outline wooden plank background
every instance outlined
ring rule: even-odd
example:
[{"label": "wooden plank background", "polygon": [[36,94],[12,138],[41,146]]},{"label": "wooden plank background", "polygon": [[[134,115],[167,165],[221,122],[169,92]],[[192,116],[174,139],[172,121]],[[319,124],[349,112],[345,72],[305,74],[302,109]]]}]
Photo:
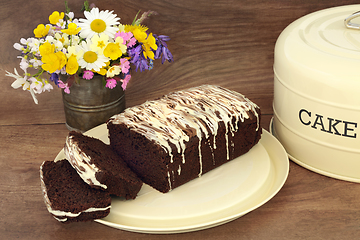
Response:
[{"label": "wooden plank background", "polygon": [[[163,0],[131,0],[115,1],[103,0],[94,2],[100,9],[113,9],[121,18],[121,23],[130,23],[138,10],[153,10],[158,12],[158,16],[153,16],[144,22],[152,32],[171,36],[169,46],[174,56],[175,62],[171,64],[156,62],[154,69],[150,71],[134,73],[126,93],[127,106],[139,104],[149,99],[153,99],[171,91],[206,83],[220,85],[241,92],[260,105],[264,114],[272,114],[273,82],[273,52],[276,39],[284,28],[293,21],[302,16],[314,11],[329,7],[355,3],[358,1],[300,0],[281,0],[275,1],[253,0],[200,1],[186,0],[179,1]],[[14,67],[18,68],[19,60],[15,57],[20,53],[11,46],[21,38],[33,36],[32,30],[40,23],[48,23],[48,16],[54,11],[64,9],[64,1],[37,0],[33,1],[11,0],[13,1],[1,1],[0,17],[1,41],[0,50],[1,54],[0,63],[1,73],[5,74],[4,70],[12,71]],[[1,75],[0,79],[2,86],[0,90],[0,108],[5,110],[6,114],[2,114],[0,118],[0,124],[26,124],[57,123],[64,122],[60,92],[57,88],[54,92],[38,95],[40,104],[34,105],[30,96],[10,87],[12,79]],[[82,17],[81,8],[83,1],[79,0],[69,1],[69,7],[75,12],[75,16]],[[45,112],[49,115],[45,118],[39,116]]]}]

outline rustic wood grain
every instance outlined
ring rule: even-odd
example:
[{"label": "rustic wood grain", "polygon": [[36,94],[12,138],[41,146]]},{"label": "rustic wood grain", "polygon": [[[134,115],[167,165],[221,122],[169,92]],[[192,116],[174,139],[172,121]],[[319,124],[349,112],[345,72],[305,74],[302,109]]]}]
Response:
[{"label": "rustic wood grain", "polygon": [[[61,11],[64,6],[63,1],[41,0],[26,1],[18,0],[6,1],[0,0],[0,54],[0,129],[2,137],[0,143],[0,239],[201,239],[356,239],[360,232],[360,185],[333,179],[313,173],[291,162],[289,177],[281,191],[265,205],[246,215],[225,225],[198,232],[174,235],[152,235],[132,233],[110,228],[94,222],[70,224],[62,224],[53,219],[47,211],[41,196],[39,177],[39,167],[42,161],[54,159],[63,146],[67,134],[60,90],[56,89],[49,93],[38,95],[39,105],[34,104],[30,94],[10,88],[13,79],[4,76],[6,70],[11,71],[18,66],[17,51],[11,46],[22,37],[30,37],[34,28],[40,23],[46,23],[50,14],[56,10]],[[157,97],[172,91],[207,83],[220,85],[241,92],[260,105],[263,115],[262,127],[267,129],[272,115],[273,83],[273,51],[276,40],[282,30],[293,21],[306,14],[329,7],[358,3],[358,1],[310,0],[286,0],[270,1],[260,0],[192,1],[150,0],[146,1],[136,0],[99,0],[94,3],[102,9],[113,9],[121,18],[121,23],[130,23],[139,9],[157,11],[158,15],[146,20],[145,24],[155,33],[168,35],[173,39],[168,43],[176,62],[162,65],[158,61],[152,71],[134,73],[126,93],[127,106],[132,106]],[[81,16],[82,0],[69,1],[69,5],[77,16]]]},{"label": "rustic wood grain", "polygon": [[[107,1],[94,1],[97,6],[103,9],[113,9],[121,18],[121,23],[130,23],[138,10],[153,10],[158,12],[158,16],[153,16],[144,22],[153,32],[170,36],[169,46],[174,56],[175,62],[162,65],[158,62],[152,71],[133,73],[133,78],[129,84],[126,94],[127,106],[132,106],[158,97],[171,91],[206,83],[217,84],[241,92],[261,106],[264,114],[272,114],[273,78],[273,53],[274,45],[279,34],[289,23],[306,14],[323,8],[353,3],[357,1],[285,1],[188,1],[160,1],[156,0],[144,1]],[[15,58],[19,52],[11,47],[16,42],[22,37],[32,37],[32,30],[40,23],[47,23],[49,14],[55,10],[61,10],[65,7],[62,1],[39,0],[26,2],[19,0],[1,1],[0,17],[1,41],[0,50],[1,54],[0,69],[11,71],[18,66],[19,60]],[[0,74],[0,79],[3,84],[0,93],[3,99],[0,103],[1,109],[8,113],[0,117],[0,124],[22,124],[24,117],[24,112],[32,112],[34,116],[26,119],[28,123],[38,124],[50,122],[55,123],[64,122],[62,103],[59,91],[39,95],[40,106],[34,105],[30,96],[10,87],[11,79]],[[82,16],[80,11],[83,0],[69,1],[70,8],[75,12],[76,16]],[[43,115],[47,117],[36,117]]]}]

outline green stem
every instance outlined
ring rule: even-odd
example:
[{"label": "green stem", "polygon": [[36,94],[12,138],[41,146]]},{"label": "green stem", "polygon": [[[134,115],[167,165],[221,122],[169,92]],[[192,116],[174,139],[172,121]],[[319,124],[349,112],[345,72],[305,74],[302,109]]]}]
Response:
[{"label": "green stem", "polygon": [[132,23],[132,25],[136,25],[135,24],[137,20],[137,18],[141,10],[139,10],[134,19]]},{"label": "green stem", "polygon": [[39,72],[35,74],[32,76],[36,78],[42,75],[45,71],[42,69],[38,71]]}]

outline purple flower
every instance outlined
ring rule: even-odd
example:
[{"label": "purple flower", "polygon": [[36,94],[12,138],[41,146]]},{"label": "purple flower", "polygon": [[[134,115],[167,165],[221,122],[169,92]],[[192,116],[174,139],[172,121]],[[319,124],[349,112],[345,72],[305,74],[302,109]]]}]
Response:
[{"label": "purple flower", "polygon": [[56,73],[52,73],[50,77],[50,80],[53,82],[59,87],[59,75]]},{"label": "purple flower", "polygon": [[[139,68],[141,72],[147,70],[151,70],[153,65],[153,61],[149,58],[145,58],[144,53],[144,49],[142,45],[142,43],[139,43],[133,47],[128,48],[128,54],[131,60],[130,61],[136,68],[136,73]],[[162,58],[162,65],[166,60],[169,62],[174,62],[173,57],[167,46],[166,42],[170,40],[171,39],[167,36],[163,35],[157,35],[153,34],[156,40],[156,44],[158,47],[156,51],[154,53],[154,59],[157,59]]]},{"label": "purple flower", "polygon": [[145,57],[144,58],[142,45],[139,44],[134,48],[129,49],[129,56],[131,57],[131,61],[130,62],[136,66],[136,73],[139,68],[141,73],[142,71],[150,69],[149,68],[149,64],[148,61]]},{"label": "purple flower", "polygon": [[145,57],[141,56],[137,62],[135,63],[134,63],[136,67],[136,72],[139,68],[140,70],[140,72],[144,71],[149,69],[148,62],[147,58],[146,60]]},{"label": "purple flower", "polygon": [[170,40],[170,37],[164,35],[160,35],[158,36],[154,34],[155,40],[156,38],[156,43],[158,47],[158,49],[156,50],[154,58],[157,59],[159,59],[162,55],[162,65],[166,60],[169,62],[173,62],[173,57],[170,51],[167,46],[166,42]]}]

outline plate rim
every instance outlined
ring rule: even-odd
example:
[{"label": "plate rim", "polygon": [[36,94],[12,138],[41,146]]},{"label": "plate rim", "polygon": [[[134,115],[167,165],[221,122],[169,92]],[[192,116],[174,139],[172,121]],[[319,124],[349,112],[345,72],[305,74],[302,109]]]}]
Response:
[{"label": "plate rim", "polygon": [[[204,221],[200,223],[188,226],[158,227],[140,227],[124,225],[117,223],[106,221],[108,220],[98,219],[94,220],[94,221],[105,225],[117,229],[140,233],[159,234],[169,234],[190,232],[207,229],[227,223],[241,217],[254,210],[260,207],[269,201],[281,190],[287,179],[289,172],[289,162],[288,155],[283,147],[276,137],[264,129],[262,129],[262,136],[258,144],[262,144],[269,155],[271,163],[271,167],[274,168],[275,174],[272,184],[266,189],[267,193],[259,200],[255,201],[255,204],[243,211],[238,212],[221,217],[219,219],[208,221]],[[106,123],[105,123],[91,129],[84,133],[85,134],[94,137],[93,133],[98,131],[105,127],[107,132]],[[274,154],[277,155],[274,160]]]}]

